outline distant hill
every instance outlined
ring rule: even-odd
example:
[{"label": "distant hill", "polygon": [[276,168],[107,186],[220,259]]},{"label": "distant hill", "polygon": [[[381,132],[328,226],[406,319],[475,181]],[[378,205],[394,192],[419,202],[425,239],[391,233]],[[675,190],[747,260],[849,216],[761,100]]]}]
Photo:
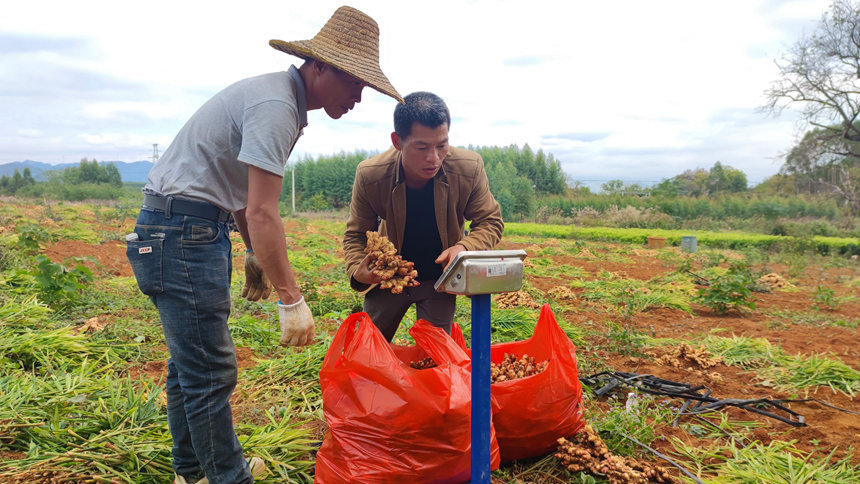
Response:
[{"label": "distant hill", "polygon": [[[54,165],[42,162],[29,160],[0,164],[0,176],[6,175],[12,176],[16,169],[22,174],[25,168],[29,167],[31,174],[36,181],[44,181],[48,178],[46,172],[53,170],[61,171],[69,167],[80,166],[80,162],[58,164]],[[117,168],[123,182],[139,182],[143,183],[147,181],[147,177],[153,163],[148,161],[124,162],[120,161],[103,161],[98,164],[113,163]]]}]

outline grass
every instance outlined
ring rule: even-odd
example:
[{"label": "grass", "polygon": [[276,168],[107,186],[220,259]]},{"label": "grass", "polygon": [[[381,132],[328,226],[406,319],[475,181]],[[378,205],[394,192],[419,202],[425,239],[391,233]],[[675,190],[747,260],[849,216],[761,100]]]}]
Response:
[{"label": "grass", "polygon": [[659,436],[656,431],[659,427],[668,423],[674,417],[670,408],[664,405],[657,405],[654,397],[630,393],[625,399],[610,398],[608,409],[594,406],[589,413],[590,417],[590,423],[595,429],[599,429],[602,438],[612,452],[618,455],[634,455],[639,449],[631,438],[650,446]]},{"label": "grass", "polygon": [[95,361],[86,360],[76,367],[57,370],[48,378],[14,376],[0,379],[0,407],[15,417],[8,419],[0,418],[0,422],[12,421],[33,424],[13,432],[4,431],[4,449],[22,451],[25,457],[5,461],[0,470],[0,479],[26,479],[36,473],[61,478],[87,477],[132,482],[142,475],[150,482],[163,482],[173,477],[170,465],[170,438],[160,401],[161,387],[145,380],[137,381],[117,377],[106,367]]},{"label": "grass", "polygon": [[322,401],[318,381],[318,375],[329,341],[322,341],[298,352],[286,348],[280,357],[275,359],[262,359],[252,368],[242,373],[243,388],[241,401],[262,402],[258,407],[267,409],[270,413],[287,415],[294,410],[306,418],[321,418]]},{"label": "grass", "polygon": [[746,447],[739,447],[731,443],[705,448],[689,446],[677,439],[673,439],[677,453],[696,463],[695,474],[710,483],[731,484],[755,484],[763,482],[785,484],[841,483],[860,482],[860,466],[853,466],[848,459],[834,460],[832,454],[816,458],[793,447],[796,442],[772,442],[766,445],[756,442]]},{"label": "grass", "polygon": [[858,318],[836,316],[823,312],[815,310],[811,311],[793,311],[777,310],[769,313],[770,315],[788,320],[791,324],[809,325],[819,327],[840,327],[854,329],[858,328]]},{"label": "grass", "polygon": [[852,237],[832,237],[816,236],[806,239],[784,236],[758,234],[746,232],[723,232],[655,229],[587,227],[548,225],[529,223],[507,223],[505,232],[523,236],[531,235],[535,236],[587,240],[610,241],[633,244],[644,244],[649,236],[657,236],[666,237],[668,245],[679,246],[683,236],[697,236],[697,245],[710,248],[734,249],[755,248],[770,250],[784,248],[790,250],[813,250],[823,254],[855,254],[860,252],[860,240]]},{"label": "grass", "polygon": [[781,348],[773,345],[763,338],[751,338],[739,336],[728,337],[708,336],[703,342],[708,351],[715,355],[720,356],[726,364],[740,366],[747,369],[756,370],[755,378],[765,385],[791,391],[809,389],[821,386],[828,387],[835,392],[840,392],[852,397],[860,391],[860,372],[840,361],[818,355],[803,356],[786,354]]},{"label": "grass", "polygon": [[627,319],[636,313],[642,312],[654,308],[669,308],[691,313],[691,293],[694,287],[688,282],[681,282],[677,279],[659,277],[647,282],[624,278],[616,274],[601,269],[596,279],[591,280],[577,279],[570,281],[570,287],[584,289],[580,297],[584,300],[602,304],[607,311],[622,315]]}]

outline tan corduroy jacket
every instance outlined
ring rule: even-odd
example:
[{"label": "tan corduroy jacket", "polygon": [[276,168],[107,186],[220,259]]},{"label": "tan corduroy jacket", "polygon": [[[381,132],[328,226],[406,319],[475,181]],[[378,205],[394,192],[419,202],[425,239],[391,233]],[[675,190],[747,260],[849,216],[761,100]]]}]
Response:
[{"label": "tan corduroy jacket", "polygon": [[[444,250],[459,243],[469,250],[491,250],[500,242],[504,227],[499,204],[491,193],[481,156],[473,151],[451,147],[439,171],[432,181],[433,185],[436,222]],[[406,186],[402,168],[402,153],[393,148],[385,152],[362,162],[357,167],[349,213],[343,244],[347,272],[352,288],[363,292],[371,287],[355,280],[352,276],[365,256],[366,232],[377,230],[391,241],[399,252],[402,246],[406,221]],[[466,219],[471,221],[468,237],[464,232]]]}]

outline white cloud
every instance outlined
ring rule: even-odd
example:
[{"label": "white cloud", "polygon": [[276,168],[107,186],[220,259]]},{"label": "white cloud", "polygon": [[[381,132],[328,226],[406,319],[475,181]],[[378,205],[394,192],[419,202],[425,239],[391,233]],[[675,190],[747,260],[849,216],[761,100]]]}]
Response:
[{"label": "white cloud", "polygon": [[119,102],[95,102],[85,105],[81,114],[92,119],[98,119],[109,120],[121,116],[128,115],[139,116],[155,120],[180,117],[187,112],[187,106],[178,106],[174,104],[159,102],[133,101],[123,101]]},{"label": "white cloud", "polygon": [[37,138],[43,136],[43,131],[36,129],[18,129],[16,132],[17,135],[24,138]]},{"label": "white cloud", "polygon": [[[794,116],[768,117],[755,109],[764,103],[763,93],[778,74],[773,62],[800,34],[814,29],[829,1],[730,0],[714,3],[681,0],[596,2],[545,0],[437,0],[432,6],[394,1],[357,0],[350,4],[376,18],[381,30],[381,65],[401,94],[423,89],[435,92],[447,100],[452,113],[451,140],[456,145],[525,145],[552,152],[572,177],[660,179],[719,161],[742,170],[758,182],[779,169],[773,158],[795,142]],[[0,121],[0,163],[28,159],[52,162],[102,155],[130,161],[149,158],[152,142],[164,149],[187,118],[212,94],[240,78],[285,68],[299,60],[268,47],[268,39],[297,40],[311,38],[343,1],[323,0],[304,4],[270,1],[246,1],[241,9],[200,1],[152,1],[141,5],[100,0],[79,4],[50,0],[36,3],[16,2],[6,6],[0,23],[0,103],[15,116]],[[388,148],[394,101],[368,88],[359,107],[337,122],[318,111],[310,113],[311,124],[296,147],[295,156]]]}]

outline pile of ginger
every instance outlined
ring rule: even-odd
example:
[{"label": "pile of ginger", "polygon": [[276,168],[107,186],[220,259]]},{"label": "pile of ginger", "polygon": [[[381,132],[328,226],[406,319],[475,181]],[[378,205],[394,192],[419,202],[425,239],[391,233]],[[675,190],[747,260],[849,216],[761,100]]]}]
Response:
[{"label": "pile of ginger", "polygon": [[516,355],[505,353],[502,361],[498,364],[491,362],[491,383],[495,383],[532,376],[542,372],[548,367],[549,360],[537,362],[534,357],[526,354],[521,358],[517,359]]},{"label": "pile of ginger", "polygon": [[380,284],[380,289],[390,289],[392,293],[397,294],[402,293],[403,288],[418,286],[418,274],[413,262],[403,260],[387,237],[374,231],[367,231],[367,245],[364,252],[369,254],[371,259],[370,264],[371,272],[383,279]]},{"label": "pile of ginger", "polygon": [[672,484],[680,482],[663,467],[649,462],[612,454],[599,435],[590,425],[586,425],[584,429],[573,436],[571,442],[562,437],[558,439],[558,451],[555,455],[570,472],[583,472],[606,479],[610,484],[634,484],[667,483]]}]

